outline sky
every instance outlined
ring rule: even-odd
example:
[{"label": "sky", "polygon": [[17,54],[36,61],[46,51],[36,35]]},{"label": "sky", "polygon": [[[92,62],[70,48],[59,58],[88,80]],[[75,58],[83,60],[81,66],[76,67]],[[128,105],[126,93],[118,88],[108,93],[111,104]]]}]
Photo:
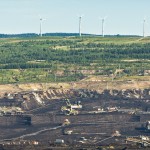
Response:
[{"label": "sky", "polygon": [[0,33],[7,34],[33,33],[39,33],[40,27],[40,20],[39,16],[46,20],[42,22],[42,33],[54,33],[58,32],[75,33],[79,33],[79,16],[82,15],[81,31],[82,33],[97,34],[102,34],[102,29],[101,18],[107,16],[104,26],[104,34],[111,35],[121,34],[128,35],[143,35],[143,19],[146,18],[145,29],[145,35],[150,35],[150,0],[0,0]]}]

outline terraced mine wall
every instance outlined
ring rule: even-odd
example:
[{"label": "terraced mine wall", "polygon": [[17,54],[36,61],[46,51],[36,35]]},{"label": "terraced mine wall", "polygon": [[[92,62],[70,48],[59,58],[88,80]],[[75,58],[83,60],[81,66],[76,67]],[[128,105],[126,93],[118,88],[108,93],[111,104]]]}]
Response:
[{"label": "terraced mine wall", "polygon": [[[76,99],[76,98],[81,99],[87,98],[92,100],[97,99],[97,101],[114,100],[119,100],[118,102],[122,100],[139,101],[150,101],[150,89],[136,89],[114,90],[102,90],[104,91],[85,89],[74,89],[52,88],[54,89],[49,89],[45,91],[27,91],[15,93],[11,93],[11,95],[5,95],[4,97],[0,99],[0,106],[16,106],[21,108],[25,111],[35,109],[39,107],[43,107],[48,105],[53,100],[60,100],[68,98],[73,99],[71,98]],[[149,120],[149,119],[148,115],[137,115],[123,114],[119,115],[109,113],[111,114],[104,115],[106,114],[98,114],[92,115],[88,114],[81,114],[80,116],[80,120],[78,116],[68,116],[67,117],[71,122],[78,121],[83,121],[87,120],[96,121],[97,119],[101,121],[122,121],[126,122],[131,121],[139,121],[143,122]],[[66,117],[67,116],[60,115],[55,115],[57,116],[50,115],[41,117],[35,116],[34,115],[29,117],[31,119],[27,119],[24,115],[22,116],[0,116],[0,126],[10,125],[21,124],[29,124],[32,122],[26,120],[33,120],[33,122],[39,121],[41,124],[45,122],[49,123],[53,122],[58,123],[62,123]],[[149,103],[145,103],[145,108],[150,108],[150,107]],[[57,111],[61,111],[60,110],[59,106]]]},{"label": "terraced mine wall", "polygon": [[74,124],[75,123],[88,123],[105,122],[119,122],[117,123],[122,122],[140,122],[140,116],[138,115],[126,114],[122,114],[115,112],[117,113],[109,113],[103,114],[105,113],[99,114],[81,114],[74,116],[57,115],[50,116],[48,115],[44,115],[44,113],[42,117],[42,115],[37,116],[39,115],[32,116],[32,120],[35,124],[38,123],[44,124],[47,123],[51,124],[52,123],[61,124],[63,123],[65,119],[69,119],[70,122]]},{"label": "terraced mine wall", "polygon": [[150,114],[141,114],[140,117],[140,121],[142,122],[146,122],[150,120]]},{"label": "terraced mine wall", "polygon": [[[85,123],[106,122],[140,122],[141,120],[139,115],[122,114],[112,113],[114,114],[110,114],[106,113],[108,114],[83,114],[75,116],[56,115],[35,115],[27,116],[23,115],[9,116],[0,116],[0,127],[5,126],[22,125],[33,125],[38,123],[39,124],[62,124],[66,118],[70,120],[71,123]],[[145,116],[142,116],[142,121],[144,120],[145,122]],[[148,119],[148,116],[147,117]]]},{"label": "terraced mine wall", "polygon": [[49,89],[45,91],[27,91],[15,93],[11,93],[11,98],[10,95],[6,95],[0,98],[0,106],[8,106],[19,105],[28,110],[29,109],[35,108],[39,106],[49,102],[52,100],[68,98],[99,98],[107,100],[107,99],[122,100],[120,99],[128,100],[132,99],[137,100],[149,100],[150,98],[150,89],[133,89],[115,90],[106,90],[100,91],[99,89],[95,90],[83,89]]},{"label": "terraced mine wall", "polygon": [[[29,125],[38,123],[39,124],[47,124],[45,123],[51,124],[55,124],[53,123],[59,124],[63,123],[63,122],[66,118],[70,120],[71,123],[87,123],[104,122],[145,122],[149,120],[149,116],[148,114],[138,115],[126,114],[122,114],[115,112],[117,113],[109,113],[103,114],[105,113],[99,114],[80,114],[76,116],[55,115],[30,115],[32,116],[26,115],[6,116],[0,116],[0,127],[5,126],[22,125]],[[33,120],[33,123],[32,122]]]},{"label": "terraced mine wall", "polygon": [[31,125],[31,121],[32,123],[31,118],[31,117],[27,115],[17,115],[13,116],[0,116],[0,127],[6,127],[18,125],[28,125],[26,126]]},{"label": "terraced mine wall", "polygon": [[[14,106],[16,105],[24,110],[29,110],[34,109],[40,106],[46,105],[47,104],[52,100],[62,99],[69,98],[90,98],[92,99],[97,98],[101,100],[141,100],[139,101],[145,100],[149,101],[150,99],[150,89],[134,89],[114,90],[106,90],[100,91],[97,89],[98,90],[80,89],[64,89],[61,88],[57,89],[49,89],[45,91],[30,91],[14,93],[11,94],[11,100],[9,96],[6,96],[0,99],[0,106]],[[150,106],[146,105],[149,107],[150,107]]]}]

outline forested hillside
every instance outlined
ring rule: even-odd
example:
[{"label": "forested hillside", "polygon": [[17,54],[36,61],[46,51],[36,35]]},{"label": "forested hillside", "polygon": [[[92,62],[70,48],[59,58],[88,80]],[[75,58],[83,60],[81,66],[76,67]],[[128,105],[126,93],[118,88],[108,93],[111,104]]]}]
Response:
[{"label": "forested hillside", "polygon": [[116,70],[120,70],[122,76],[139,76],[150,75],[145,71],[148,71],[150,67],[150,38],[141,39],[138,37],[108,37],[104,38],[100,37],[81,37],[83,38],[75,37],[43,37],[41,38],[37,37],[31,38],[14,38],[0,39],[0,83],[26,82],[31,82],[66,81],[74,81],[82,79],[90,75],[100,75],[115,76]]}]

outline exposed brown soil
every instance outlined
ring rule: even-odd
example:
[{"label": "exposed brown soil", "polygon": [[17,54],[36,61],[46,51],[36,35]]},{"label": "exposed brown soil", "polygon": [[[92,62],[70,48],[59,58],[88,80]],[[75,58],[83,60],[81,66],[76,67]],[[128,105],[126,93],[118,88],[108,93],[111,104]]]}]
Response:
[{"label": "exposed brown soil", "polygon": [[78,82],[64,83],[36,83],[18,84],[10,84],[0,85],[0,97],[3,97],[5,93],[13,93],[25,91],[37,91],[41,90],[44,91],[52,88],[59,89],[85,89],[96,90],[102,91],[106,89],[114,89],[118,90],[129,89],[149,89],[150,87],[150,81],[137,81],[133,80],[123,81],[110,81],[110,82],[105,80],[105,79],[101,80],[91,78],[93,79],[91,80],[86,80]]}]

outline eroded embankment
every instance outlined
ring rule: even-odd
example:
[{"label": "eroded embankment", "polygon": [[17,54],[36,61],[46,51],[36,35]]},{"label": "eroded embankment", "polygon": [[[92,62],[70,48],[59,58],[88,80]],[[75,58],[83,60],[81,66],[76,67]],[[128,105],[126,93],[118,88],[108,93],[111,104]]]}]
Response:
[{"label": "eroded embankment", "polygon": [[[123,99],[128,100],[144,100],[149,101],[150,99],[150,88],[140,89],[133,89],[106,89],[96,88],[96,86],[100,86],[100,84],[95,84],[94,88],[91,88],[94,84],[88,84],[87,88],[80,86],[75,83],[73,83],[68,84],[33,84],[11,85],[6,88],[10,90],[7,90],[3,92],[1,92],[0,105],[1,106],[15,106],[20,107],[24,110],[29,110],[34,109],[40,106],[43,106],[49,104],[51,100],[55,100],[69,98],[95,98],[100,100],[103,99],[108,100],[112,99],[119,100]],[[15,87],[12,86],[16,86],[16,90]],[[83,85],[83,83],[80,84]]]}]

